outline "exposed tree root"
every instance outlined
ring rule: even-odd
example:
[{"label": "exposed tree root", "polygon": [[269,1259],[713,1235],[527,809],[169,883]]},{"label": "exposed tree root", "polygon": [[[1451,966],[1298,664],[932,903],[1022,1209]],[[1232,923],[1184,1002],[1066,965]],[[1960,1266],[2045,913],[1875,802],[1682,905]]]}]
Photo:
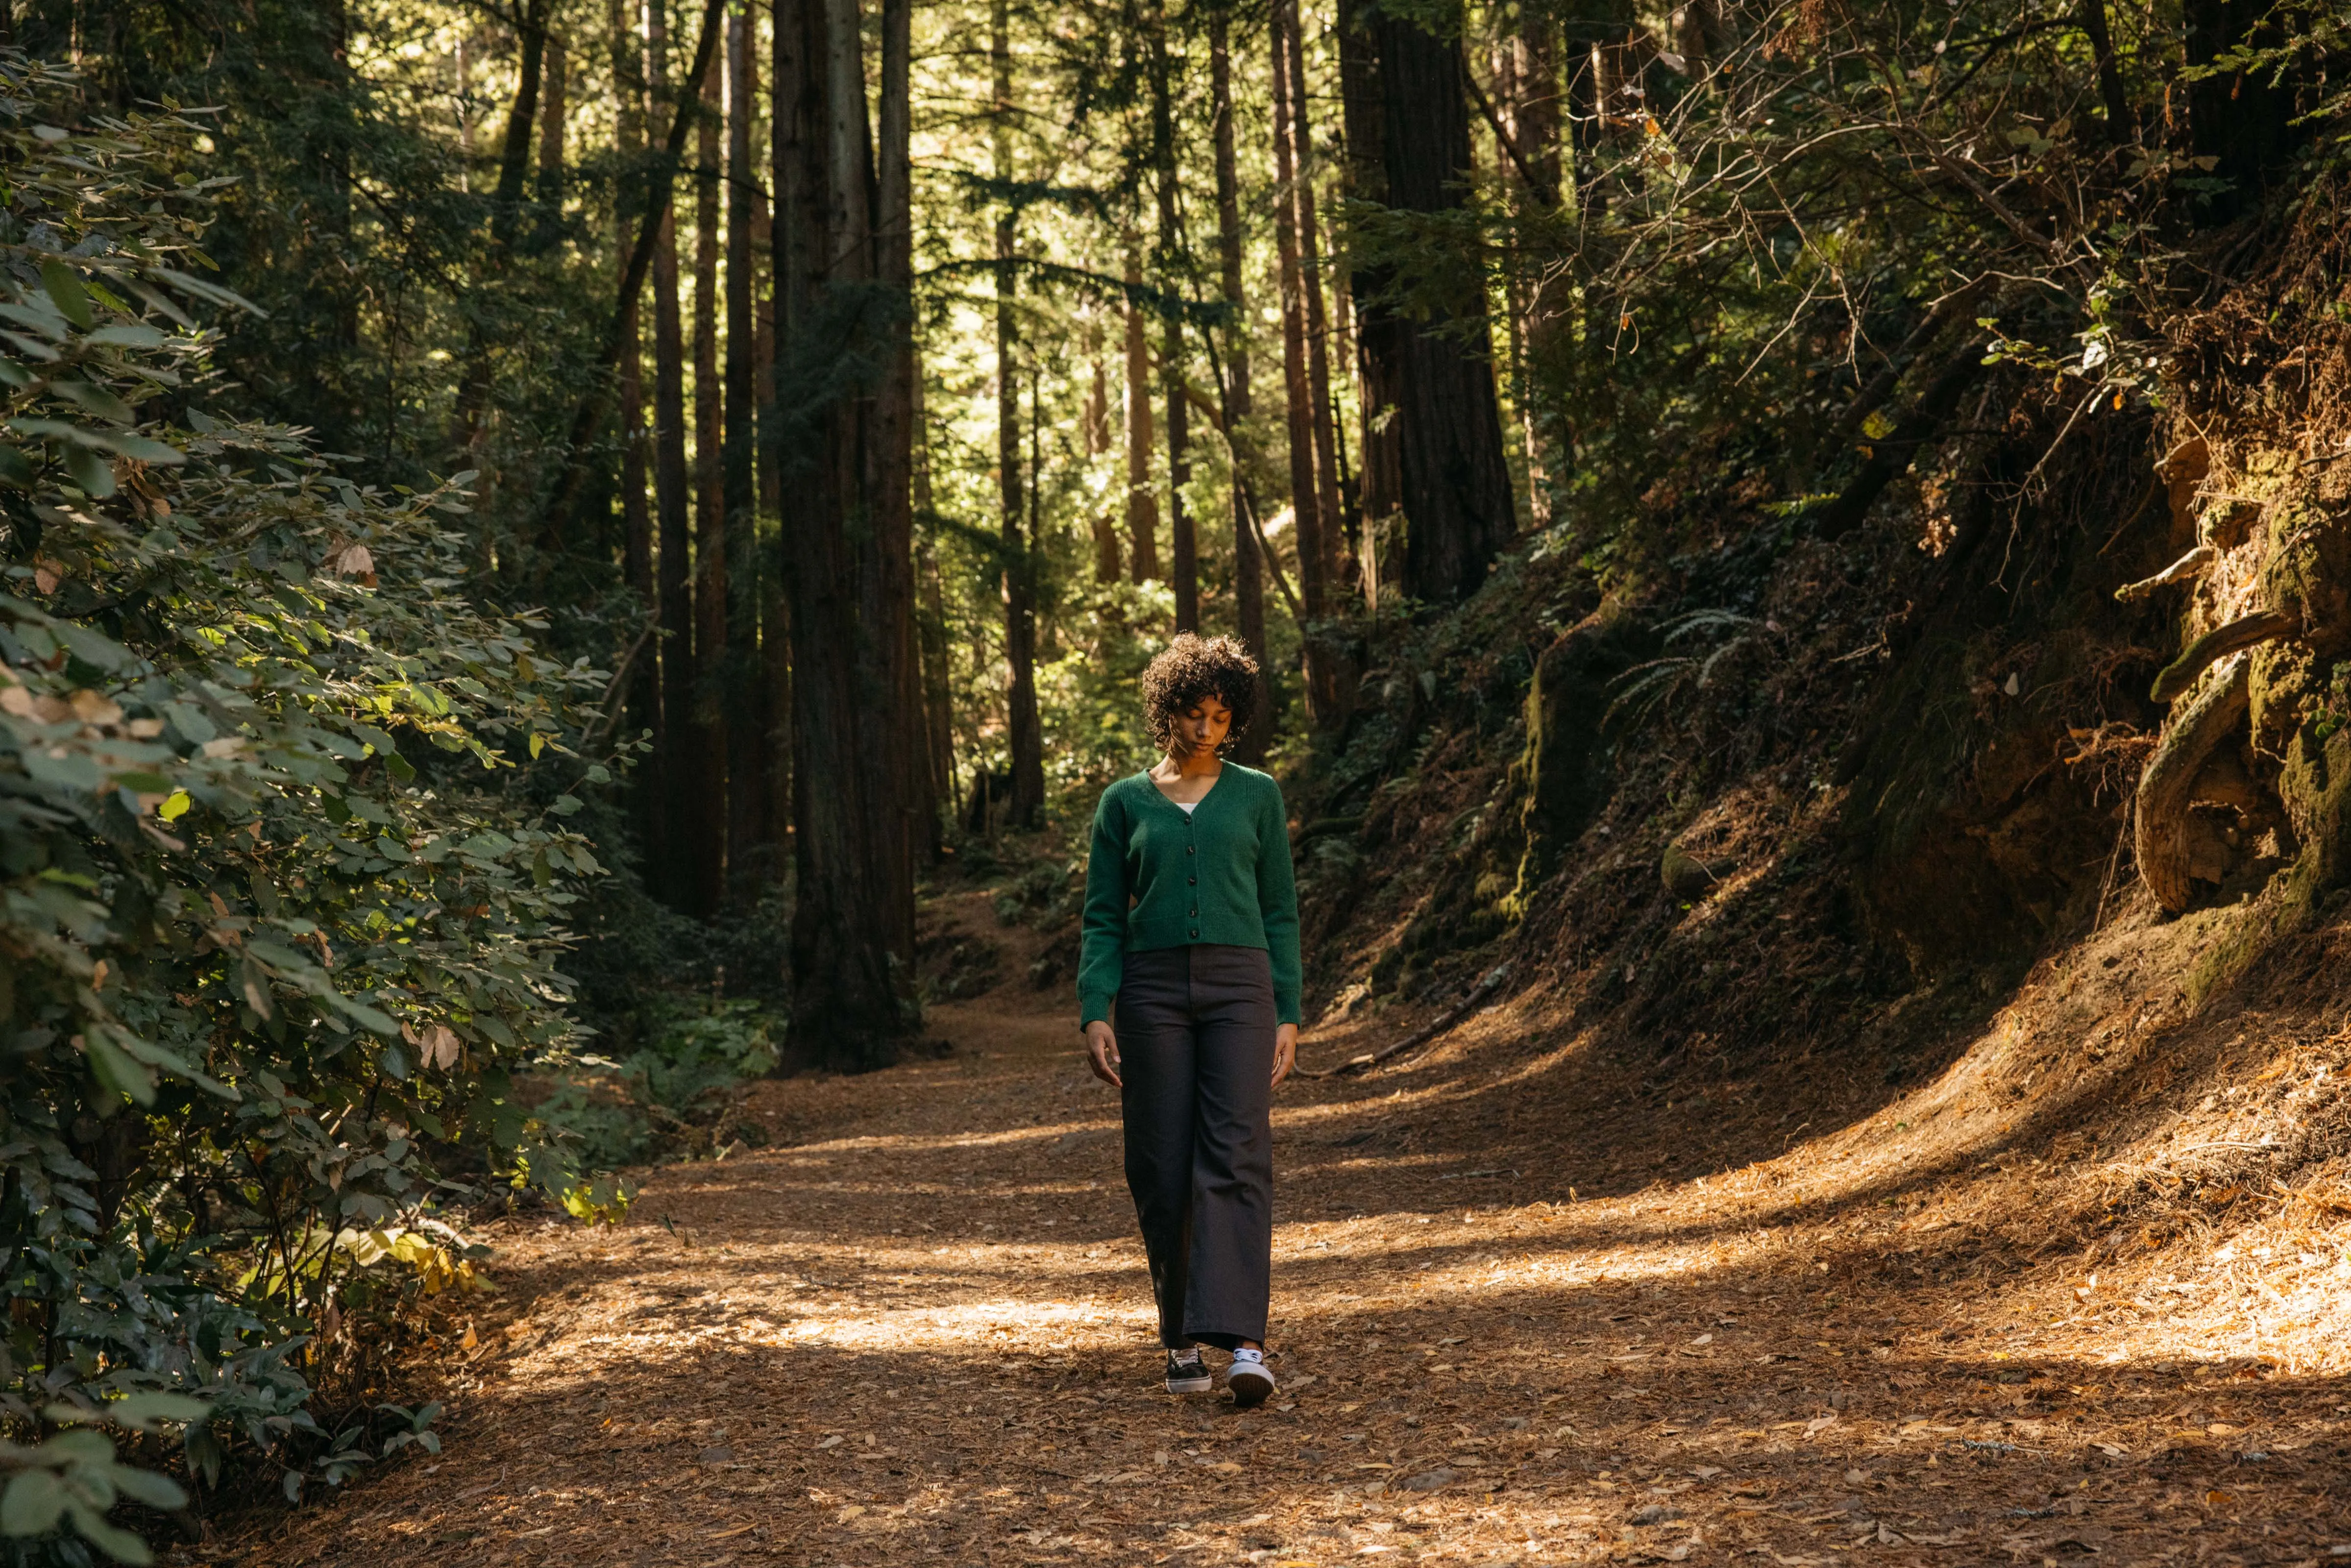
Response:
[{"label": "exposed tree root", "polygon": [[2157,678],[2151,694],[2156,701],[2171,702],[2192,687],[2204,670],[2230,654],[2296,631],[2299,622],[2293,614],[2277,611],[2262,611],[2243,616],[2197,638]]},{"label": "exposed tree root", "polygon": [[2222,740],[2246,715],[2250,694],[2250,663],[2241,652],[2227,655],[2230,663],[2167,723],[2156,752],[2140,779],[2136,800],[2135,851],[2140,873],[2162,907],[2174,915],[2185,909],[2192,897],[2189,847],[2189,809],[2195,781]]},{"label": "exposed tree root", "polygon": [[2149,596],[2161,588],[2202,576],[2205,570],[2217,559],[2218,553],[2210,544],[2199,543],[2160,572],[2117,589],[2114,596],[2118,601],[2131,602]]}]

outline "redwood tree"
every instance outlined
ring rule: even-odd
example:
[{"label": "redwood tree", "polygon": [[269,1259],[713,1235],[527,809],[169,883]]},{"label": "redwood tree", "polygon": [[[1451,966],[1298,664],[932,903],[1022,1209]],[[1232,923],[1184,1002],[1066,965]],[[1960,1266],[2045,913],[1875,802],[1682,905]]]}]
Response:
[{"label": "redwood tree", "polygon": [[[1395,411],[1383,439],[1392,439],[1396,497],[1407,524],[1402,586],[1423,601],[1455,601],[1473,592],[1517,528],[1482,298],[1465,298],[1417,317],[1400,310],[1391,298],[1393,270],[1375,261],[1354,274],[1359,330],[1365,373],[1366,412],[1384,403]],[[1349,138],[1359,160],[1377,148],[1382,204],[1405,214],[1438,214],[1460,207],[1472,170],[1463,69],[1458,37],[1437,35],[1422,24],[1423,11],[1359,4],[1353,6],[1369,57],[1358,57],[1345,92]]]},{"label": "redwood tree", "polygon": [[[656,889],[676,903],[691,902],[690,847],[695,841],[691,798],[697,781],[689,740],[697,681],[693,622],[691,500],[685,448],[684,346],[673,203],[664,195],[657,202],[659,227],[652,263],[655,369],[653,420],[654,476],[658,533],[657,590],[661,641],[663,731],[655,761],[660,809],[664,819],[664,858],[653,865]],[[667,91],[667,34],[658,0],[646,6],[646,78],[653,101],[661,105]],[[694,94],[690,83],[680,96]]]},{"label": "redwood tree", "polygon": [[[779,465],[787,496],[782,557],[792,654],[796,898],[790,936],[793,998],[790,1056],[799,1062],[856,1071],[886,1064],[920,1016],[913,993],[914,860],[905,763],[915,732],[900,699],[909,682],[911,569],[892,479],[911,474],[910,308],[889,214],[877,214],[878,192],[904,190],[904,169],[877,170],[864,78],[859,0],[781,0],[777,11],[775,79],[779,256],[778,386]],[[909,67],[906,28],[885,26],[881,73],[884,103],[904,104]],[[905,157],[904,136],[881,138],[885,161]]]},{"label": "redwood tree", "polygon": [[[1225,402],[1222,420],[1228,434],[1242,430],[1250,413],[1251,396],[1230,55],[1230,16],[1221,3],[1209,13],[1212,128],[1217,199],[1219,269],[1222,296],[1231,314],[1224,337]],[[1274,724],[1265,622],[1264,572],[1238,446],[1232,447],[1231,508],[1237,630],[1260,667],[1256,720],[1238,739],[1234,755],[1246,764],[1262,763]]]}]

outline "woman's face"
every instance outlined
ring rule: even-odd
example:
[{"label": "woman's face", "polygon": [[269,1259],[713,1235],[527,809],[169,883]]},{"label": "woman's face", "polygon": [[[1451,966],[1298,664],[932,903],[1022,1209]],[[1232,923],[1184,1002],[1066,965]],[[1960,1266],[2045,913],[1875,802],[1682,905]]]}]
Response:
[{"label": "woman's face", "polygon": [[1178,754],[1188,757],[1212,752],[1227,739],[1232,716],[1229,707],[1216,695],[1210,694],[1176,715],[1175,727]]}]

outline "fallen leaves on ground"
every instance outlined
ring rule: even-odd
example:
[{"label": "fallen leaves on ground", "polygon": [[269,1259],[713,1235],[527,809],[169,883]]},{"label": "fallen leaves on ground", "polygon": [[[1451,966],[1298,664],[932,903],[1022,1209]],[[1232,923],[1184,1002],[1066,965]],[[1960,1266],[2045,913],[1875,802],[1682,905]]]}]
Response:
[{"label": "fallen leaves on ground", "polygon": [[[481,1324],[486,1352],[444,1368],[449,1447],[211,1555],[255,1568],[435,1564],[1264,1564],[1298,1568],[1356,1562],[1984,1563],[2319,1562],[2346,1556],[2344,1392],[2331,1375],[2288,1374],[2277,1354],[2228,1353],[2218,1298],[2200,1278],[2167,1298],[2155,1279],[2022,1259],[2002,1219],[2027,1221],[2050,1171],[2029,1159],[1910,1159],[1897,1185],[1869,1152],[1878,1112],[1774,1160],[1585,1198],[1657,1141],[1596,1066],[1509,1050],[1511,1017],[1399,1072],[1286,1088],[1280,1096],[1273,1402],[1254,1413],[1160,1392],[1146,1280],[1122,1177],[1114,1100],[1081,1071],[1055,999],[1009,988],[933,1013],[956,1055],[858,1079],[770,1082],[755,1098],[784,1146],[653,1172],[623,1228],[529,1222],[495,1239],[511,1325]],[[2339,1250],[2285,1260],[2314,1282],[2342,1274]],[[1360,1047],[1345,1038],[1309,1043],[1327,1061]]]}]

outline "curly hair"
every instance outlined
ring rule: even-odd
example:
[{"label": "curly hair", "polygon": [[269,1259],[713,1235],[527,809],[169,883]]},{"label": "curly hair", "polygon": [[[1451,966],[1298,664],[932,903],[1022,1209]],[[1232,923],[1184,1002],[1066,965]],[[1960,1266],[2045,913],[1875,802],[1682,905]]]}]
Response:
[{"label": "curly hair", "polygon": [[1229,750],[1244,736],[1255,716],[1260,667],[1242,643],[1231,637],[1202,638],[1190,632],[1179,633],[1147,666],[1141,680],[1145,724],[1154,743],[1165,751],[1174,749],[1176,717],[1208,695],[1216,695],[1231,712],[1231,724],[1220,751]]}]

